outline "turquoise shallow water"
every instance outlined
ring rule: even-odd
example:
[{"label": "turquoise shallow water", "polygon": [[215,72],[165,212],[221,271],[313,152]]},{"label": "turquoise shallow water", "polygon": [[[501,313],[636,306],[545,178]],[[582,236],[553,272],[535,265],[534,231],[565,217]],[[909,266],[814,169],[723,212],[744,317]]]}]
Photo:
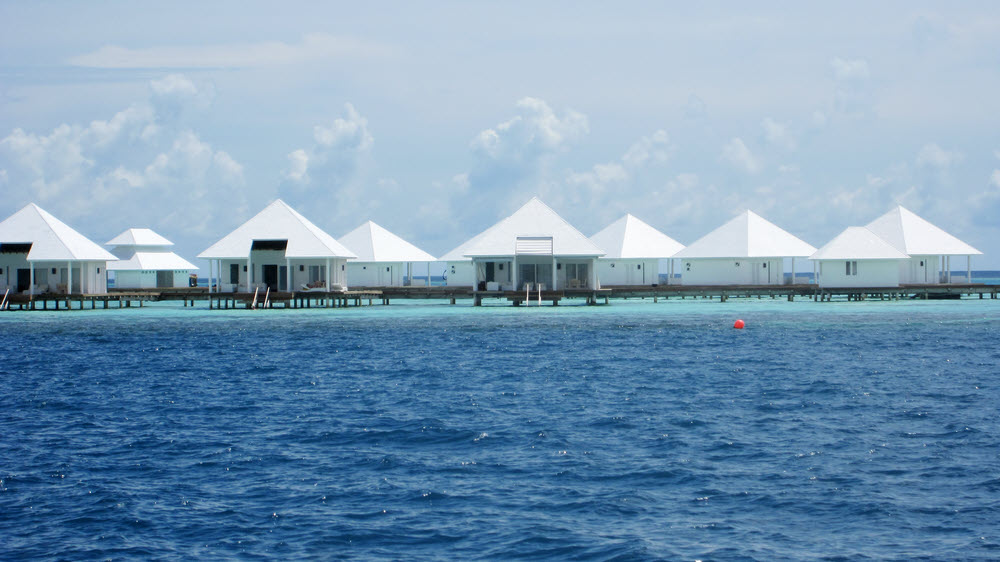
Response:
[{"label": "turquoise shallow water", "polygon": [[[1000,387],[997,374],[1000,301],[812,303],[776,300],[617,302],[605,307],[479,308],[425,302],[346,310],[209,311],[162,305],[124,310],[0,314],[0,530],[0,558],[316,558],[853,559],[993,559],[1000,556]],[[736,317],[746,320],[746,330],[731,329]]]}]

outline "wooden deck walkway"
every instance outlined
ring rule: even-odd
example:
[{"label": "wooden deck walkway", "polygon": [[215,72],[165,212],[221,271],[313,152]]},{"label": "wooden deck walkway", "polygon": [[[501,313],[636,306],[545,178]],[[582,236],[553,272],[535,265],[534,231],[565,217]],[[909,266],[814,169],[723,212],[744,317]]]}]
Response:
[{"label": "wooden deck walkway", "polygon": [[185,306],[194,307],[197,301],[207,301],[210,309],[286,308],[340,308],[378,304],[387,305],[393,300],[427,299],[446,300],[455,305],[458,299],[471,299],[474,306],[482,306],[484,300],[501,300],[517,306],[542,302],[557,306],[565,299],[580,299],[591,305],[609,303],[611,299],[653,299],[655,303],[662,299],[707,299],[725,302],[732,298],[785,299],[792,302],[797,298],[810,299],[817,302],[916,299],[925,300],[969,298],[998,299],[1000,285],[968,284],[906,285],[895,287],[823,288],[809,284],[786,285],[705,286],[669,285],[647,286],[613,286],[600,289],[570,289],[538,292],[510,291],[473,291],[471,287],[404,287],[358,288],[344,292],[258,292],[256,306],[253,293],[210,293],[204,288],[136,289],[112,289],[106,294],[75,294],[71,295],[48,293],[36,295],[14,294],[7,295],[6,310],[63,310],[91,308],[98,309],[142,307],[145,302],[183,301]]}]

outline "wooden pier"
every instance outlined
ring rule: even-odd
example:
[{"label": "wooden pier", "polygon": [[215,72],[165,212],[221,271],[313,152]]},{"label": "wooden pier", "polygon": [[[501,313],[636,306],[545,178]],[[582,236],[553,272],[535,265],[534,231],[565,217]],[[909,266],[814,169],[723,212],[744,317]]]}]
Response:
[{"label": "wooden pier", "polygon": [[482,306],[485,300],[501,300],[516,306],[546,303],[555,307],[568,298],[582,300],[589,305],[608,304],[611,299],[640,299],[665,300],[705,299],[726,302],[731,298],[752,299],[810,299],[815,302],[880,300],[884,301],[958,299],[964,298],[997,299],[1000,292],[1000,285],[967,284],[905,285],[894,287],[823,288],[811,284],[777,285],[715,286],[664,285],[652,286],[615,286],[598,289],[568,289],[553,291],[473,291],[471,287],[403,287],[359,288],[347,291],[324,292],[320,291],[234,293],[210,293],[204,288],[134,289],[112,289],[106,294],[9,294],[0,310],[73,310],[141,307],[147,302],[182,301],[185,307],[194,307],[198,301],[207,301],[210,309],[263,309],[344,308],[377,304],[387,305],[394,300],[428,299],[447,300],[453,305],[460,299],[471,299],[474,306]]}]

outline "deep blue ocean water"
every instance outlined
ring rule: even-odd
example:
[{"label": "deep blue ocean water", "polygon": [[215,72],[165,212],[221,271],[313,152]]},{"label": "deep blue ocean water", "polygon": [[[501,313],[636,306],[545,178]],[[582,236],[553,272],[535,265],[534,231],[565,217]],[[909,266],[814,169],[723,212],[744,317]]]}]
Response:
[{"label": "deep blue ocean water", "polygon": [[[1000,559],[1000,301],[811,303],[763,300],[681,301],[614,301],[610,306],[518,308],[409,303],[344,310],[212,311],[161,305],[121,310],[3,313],[0,319],[0,558],[55,559],[327,558],[534,559]],[[746,320],[746,330],[732,329],[735,318]]]}]

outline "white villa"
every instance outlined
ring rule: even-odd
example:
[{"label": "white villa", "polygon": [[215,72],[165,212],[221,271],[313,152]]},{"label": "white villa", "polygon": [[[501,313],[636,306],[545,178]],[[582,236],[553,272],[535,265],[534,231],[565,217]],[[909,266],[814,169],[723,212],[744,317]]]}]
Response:
[{"label": "white villa", "polygon": [[115,288],[166,288],[187,287],[191,271],[199,268],[171,251],[172,242],[148,228],[129,228],[105,244],[112,247],[112,252],[120,261],[108,263],[108,271],[114,274]]},{"label": "white villa", "polygon": [[0,294],[7,292],[33,295],[46,293],[65,294],[105,294],[107,290],[107,267],[116,257],[36,205],[32,203],[0,223]]},{"label": "white villa", "polygon": [[[605,256],[598,260],[598,277],[602,286],[650,286],[659,284],[660,260],[672,258],[675,254],[684,248],[682,244],[630,214],[626,214],[599,232],[590,237],[591,241],[605,251]],[[670,260],[668,270],[671,279],[673,276],[673,260]]]},{"label": "white villa", "polygon": [[901,263],[911,258],[898,250],[867,228],[863,227],[849,227],[828,243],[814,253],[810,258],[817,266],[817,284],[822,287],[844,288],[849,287],[897,287],[900,283]]},{"label": "white villa", "polygon": [[209,260],[209,277],[218,279],[218,292],[251,292],[255,289],[267,288],[273,291],[296,291],[313,289],[324,291],[346,290],[346,260],[356,256],[333,238],[282,201],[278,199],[245,223],[201,253],[198,257]]},{"label": "white villa", "polygon": [[427,262],[428,277],[425,284],[430,285],[430,262],[438,261],[435,257],[403,239],[372,221],[368,221],[339,239],[340,243],[352,253],[357,256],[357,260],[352,260],[347,263],[347,277],[353,287],[398,287],[404,285],[404,281],[411,285],[423,284],[423,279],[415,283],[413,277],[413,263]]},{"label": "white villa", "polygon": [[951,273],[951,256],[966,256],[967,276],[964,282],[969,282],[971,278],[971,255],[982,255],[978,250],[901,206],[897,207],[868,224],[867,228],[883,239],[899,251],[908,255],[910,259],[899,263],[900,273],[900,283],[905,284],[931,284],[952,282]]},{"label": "white villa", "polygon": [[747,210],[675,254],[681,264],[682,284],[687,285],[779,285],[784,283],[784,261],[789,258],[792,263],[792,274],[794,279],[794,258],[807,258],[815,252],[815,248],[751,211]]},{"label": "white villa", "polygon": [[513,214],[497,223],[462,246],[463,256],[470,259],[474,273],[473,286],[474,291],[521,290],[527,286],[544,290],[583,289],[600,289],[596,266],[597,258],[606,253],[537,198],[533,198]]}]

